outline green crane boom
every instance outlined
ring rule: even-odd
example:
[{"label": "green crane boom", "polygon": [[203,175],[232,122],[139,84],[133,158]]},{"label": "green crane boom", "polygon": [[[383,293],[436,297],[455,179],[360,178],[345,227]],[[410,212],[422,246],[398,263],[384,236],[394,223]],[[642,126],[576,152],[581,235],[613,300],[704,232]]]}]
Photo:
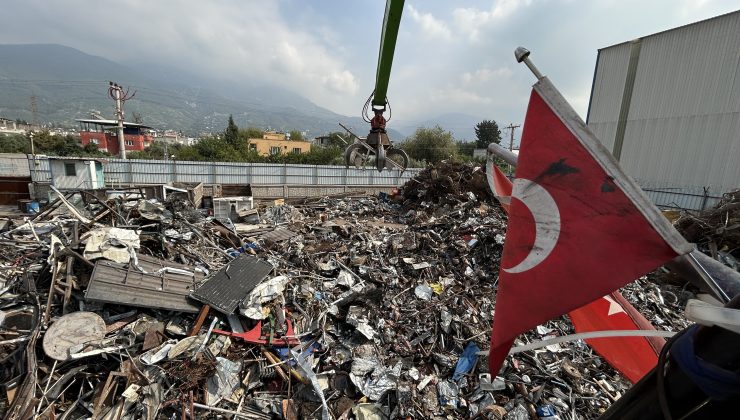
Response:
[{"label": "green crane boom", "polygon": [[375,87],[372,103],[373,108],[385,108],[387,92],[396,43],[403,9],[405,0],[387,0],[384,19],[382,28]]},{"label": "green crane boom", "polygon": [[404,0],[387,0],[381,36],[375,87],[371,96],[365,104],[362,112],[364,120],[370,123],[371,128],[370,132],[366,138],[359,138],[345,150],[345,162],[347,166],[353,165],[359,168],[364,166],[374,156],[376,168],[380,171],[386,169],[390,170],[399,169],[402,173],[408,165],[409,159],[406,153],[401,149],[393,147],[386,131],[386,120],[383,114],[388,105],[387,94],[391,70],[400,23],[404,5]]}]

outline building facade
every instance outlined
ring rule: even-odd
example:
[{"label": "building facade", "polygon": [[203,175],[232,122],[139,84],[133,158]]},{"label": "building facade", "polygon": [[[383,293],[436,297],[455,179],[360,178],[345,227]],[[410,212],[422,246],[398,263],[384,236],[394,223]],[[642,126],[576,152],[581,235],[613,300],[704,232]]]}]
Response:
[{"label": "building facade", "polygon": [[[620,162],[621,166],[650,194],[650,190],[673,191],[663,205],[699,209],[706,206],[706,197],[716,197],[740,186],[740,103],[740,12],[735,12],[608,47],[599,49],[587,119],[588,126]],[[681,205],[682,201],[692,194],[702,195],[695,206]]]},{"label": "building facade", "polygon": [[48,157],[49,164],[50,184],[61,190],[72,189],[97,189],[105,187],[103,161],[87,158],[59,157]]},{"label": "building facade", "polygon": [[[115,155],[119,154],[119,142],[117,128],[119,123],[115,120],[93,119],[78,119],[80,126],[80,139],[83,146],[91,143],[96,144],[99,150]],[[143,124],[124,122],[124,138],[126,151],[142,151],[153,143],[153,138],[147,130],[151,128]]]},{"label": "building facade", "polygon": [[293,153],[298,154],[311,152],[311,142],[300,140],[287,140],[285,133],[269,132],[264,132],[262,139],[252,138],[248,140],[250,150],[254,150],[262,156],[279,155],[283,155]]},{"label": "building facade", "polygon": [[0,135],[5,134],[23,134],[30,131],[38,131],[40,127],[25,123],[19,122],[15,120],[8,119],[0,117]]}]

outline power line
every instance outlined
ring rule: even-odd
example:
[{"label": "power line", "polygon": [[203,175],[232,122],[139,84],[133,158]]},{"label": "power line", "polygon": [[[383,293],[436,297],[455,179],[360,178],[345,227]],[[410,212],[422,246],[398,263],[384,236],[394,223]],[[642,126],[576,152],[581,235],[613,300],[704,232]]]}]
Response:
[{"label": "power line", "polygon": [[88,80],[55,80],[33,79],[26,79],[4,78],[0,78],[0,83],[13,83],[22,84],[35,83],[58,84],[103,84],[108,82],[101,80],[100,81]]}]

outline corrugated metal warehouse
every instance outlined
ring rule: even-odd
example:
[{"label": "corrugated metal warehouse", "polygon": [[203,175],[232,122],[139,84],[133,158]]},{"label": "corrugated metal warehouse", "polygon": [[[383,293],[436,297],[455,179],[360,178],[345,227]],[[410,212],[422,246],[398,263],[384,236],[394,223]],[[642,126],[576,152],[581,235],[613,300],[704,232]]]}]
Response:
[{"label": "corrugated metal warehouse", "polygon": [[587,119],[588,125],[625,168],[660,206],[699,209],[711,205],[723,193],[740,186],[740,11],[599,49]]}]

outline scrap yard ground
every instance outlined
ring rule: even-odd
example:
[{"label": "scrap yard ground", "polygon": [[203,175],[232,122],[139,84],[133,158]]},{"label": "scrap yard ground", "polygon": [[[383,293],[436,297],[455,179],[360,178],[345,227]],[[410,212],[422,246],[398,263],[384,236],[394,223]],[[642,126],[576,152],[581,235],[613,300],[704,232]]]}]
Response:
[{"label": "scrap yard ground", "polygon": [[[597,418],[631,385],[580,339],[510,356],[499,377],[489,374],[485,357],[475,353],[488,349],[501,253],[507,225],[506,215],[489,194],[482,167],[444,162],[421,172],[401,187],[398,196],[333,196],[265,203],[236,217],[236,222],[205,216],[184,195],[171,195],[165,202],[136,195],[102,199],[71,191],[33,216],[5,218],[0,235],[2,249],[0,343],[5,391],[0,394],[0,410],[7,418],[124,419],[222,418],[349,418],[461,418],[530,419],[550,410],[561,418]],[[660,330],[679,331],[689,325],[681,310],[697,291],[673,281],[660,270],[621,289],[625,297]],[[686,214],[678,222],[698,242],[737,241],[736,237],[717,238],[712,226],[723,215],[737,221],[737,209],[723,213],[722,206],[738,202],[737,195],[727,197],[707,219]],[[515,346],[574,332],[569,319],[563,315],[520,337]]]}]

